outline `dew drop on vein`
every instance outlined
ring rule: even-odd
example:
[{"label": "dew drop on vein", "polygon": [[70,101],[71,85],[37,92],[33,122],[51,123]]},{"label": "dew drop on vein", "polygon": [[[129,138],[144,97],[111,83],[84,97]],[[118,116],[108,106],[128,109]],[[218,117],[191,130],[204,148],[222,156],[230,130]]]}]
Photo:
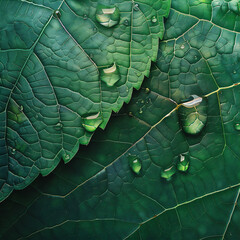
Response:
[{"label": "dew drop on vein", "polygon": [[115,26],[119,23],[120,19],[120,12],[118,8],[118,7],[115,6],[111,7],[103,5],[99,4],[101,5],[98,5],[96,13],[96,20],[103,26],[107,28],[110,28]]},{"label": "dew drop on vein", "polygon": [[139,175],[142,167],[141,161],[140,160],[137,156],[129,155],[128,158],[129,165],[131,169],[135,174]]},{"label": "dew drop on vein", "polygon": [[14,155],[15,155],[16,151],[16,149],[15,148],[11,148],[11,154]]},{"label": "dew drop on vein", "polygon": [[56,131],[57,130],[61,130],[63,128],[63,124],[60,122],[58,122],[55,126]]},{"label": "dew drop on vein", "polygon": [[61,17],[61,13],[59,9],[58,9],[54,11],[53,16],[56,18],[60,18]]},{"label": "dew drop on vein", "polygon": [[139,11],[139,4],[135,4],[133,8],[135,12],[136,11]]},{"label": "dew drop on vein", "polygon": [[100,80],[106,83],[107,86],[110,87],[114,86],[120,79],[120,76],[118,68],[116,64],[114,63],[113,65],[108,68],[104,68],[99,70],[100,72]]},{"label": "dew drop on vein", "polygon": [[98,113],[91,114],[87,116],[83,116],[82,119],[82,125],[85,129],[86,130],[89,132],[94,132],[102,122],[103,120],[101,115],[99,111]]}]

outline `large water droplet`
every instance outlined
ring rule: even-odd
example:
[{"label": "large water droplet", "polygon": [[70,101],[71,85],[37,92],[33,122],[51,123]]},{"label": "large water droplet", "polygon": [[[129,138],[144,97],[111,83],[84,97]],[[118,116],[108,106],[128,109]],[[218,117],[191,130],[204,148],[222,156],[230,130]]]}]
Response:
[{"label": "large water droplet", "polygon": [[200,133],[205,125],[206,125],[207,119],[207,100],[204,98],[199,97],[196,95],[192,95],[189,99],[185,100],[179,108],[178,110],[180,121],[182,125],[183,129],[186,133],[194,135]]},{"label": "large water droplet", "polygon": [[53,16],[56,18],[60,18],[61,17],[61,13],[59,9],[58,9],[54,11]]},{"label": "large water droplet", "polygon": [[176,167],[177,166],[173,165],[169,168],[165,169],[161,171],[161,177],[164,178],[169,181],[169,179],[170,181],[172,177],[176,172]]},{"label": "large water droplet", "polygon": [[103,5],[98,5],[96,13],[96,18],[99,23],[103,26],[109,28],[110,28],[118,24],[120,19],[120,12],[118,8],[119,7],[113,6],[115,7],[110,7]]},{"label": "large water droplet", "polygon": [[97,128],[102,122],[103,121],[102,119],[102,115],[101,117],[100,113],[94,113],[96,114],[92,114],[82,118],[83,123],[82,124],[85,129],[89,132],[94,132]]},{"label": "large water droplet", "polygon": [[137,174],[138,175],[139,175],[141,170],[142,166],[140,159],[136,156],[129,155],[128,158],[129,164],[133,172]]},{"label": "large water droplet", "polygon": [[107,86],[111,87],[112,86],[117,82],[120,80],[120,76],[118,68],[115,63],[111,66],[112,67],[101,69],[100,70],[100,79],[107,84]]},{"label": "large water droplet", "polygon": [[240,123],[236,123],[235,125],[235,129],[238,131],[240,131]]},{"label": "large water droplet", "polygon": [[180,154],[179,162],[177,166],[178,170],[181,171],[186,172],[188,170],[189,166],[189,158],[187,156],[183,155]]}]

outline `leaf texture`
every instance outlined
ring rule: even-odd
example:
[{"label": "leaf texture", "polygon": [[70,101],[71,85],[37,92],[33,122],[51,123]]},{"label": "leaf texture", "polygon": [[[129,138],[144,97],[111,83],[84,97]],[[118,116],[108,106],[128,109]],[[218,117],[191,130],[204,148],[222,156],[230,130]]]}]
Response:
[{"label": "leaf texture", "polygon": [[[240,113],[239,58],[240,50],[239,31],[212,21],[215,10],[215,1],[186,1],[188,13],[177,7],[179,0],[174,0],[169,18],[166,23],[166,35],[164,41],[160,44],[157,62],[153,66],[150,78],[144,81],[141,91],[135,93],[130,104],[124,107],[119,114],[114,115],[105,132],[99,131],[94,137],[90,145],[77,155],[68,168],[60,165],[52,175],[38,180],[27,189],[13,195],[1,205],[1,212],[8,216],[2,220],[2,239],[58,239],[62,237],[69,239],[114,239],[145,240],[152,239],[181,240],[214,239],[237,240],[240,234],[239,225],[240,161],[240,152],[238,144],[240,140]],[[199,134],[191,135],[184,133],[178,111],[183,102],[193,95],[207,99],[207,122]],[[181,155],[189,157],[189,167],[186,172],[176,171],[169,182],[162,177],[162,171],[168,169],[176,163]],[[138,158],[142,165],[141,174],[137,175],[133,172],[128,160],[129,155]],[[193,10],[198,8],[198,14]]]},{"label": "leaf texture", "polygon": [[[80,144],[85,145],[89,143],[93,131],[100,125],[105,128],[112,111],[119,111],[124,102],[129,102],[134,88],[139,89],[144,77],[149,75],[151,61],[156,61],[159,38],[163,38],[163,17],[168,15],[170,4],[169,0],[148,1],[142,0],[136,1],[86,1],[68,0],[64,1],[54,0],[31,1],[21,0],[1,0],[0,14],[2,18],[0,28],[0,127],[0,201],[4,200],[14,189],[22,189],[30,184],[40,173],[45,176],[53,170],[62,158],[66,163],[70,161],[78,150]],[[110,28],[105,27],[98,22],[96,16],[96,10],[101,2],[108,9],[119,9],[120,15],[118,24]],[[119,75],[117,83],[110,87],[101,79],[100,71],[105,68],[109,69],[114,63]],[[88,125],[90,116],[99,116],[93,127]]]}]

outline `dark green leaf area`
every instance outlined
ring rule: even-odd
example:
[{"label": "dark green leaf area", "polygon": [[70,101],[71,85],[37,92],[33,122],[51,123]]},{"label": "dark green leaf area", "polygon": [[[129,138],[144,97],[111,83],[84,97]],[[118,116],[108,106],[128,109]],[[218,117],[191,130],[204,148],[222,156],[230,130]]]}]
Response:
[{"label": "dark green leaf area", "polygon": [[[239,145],[240,139],[239,129],[240,117],[240,89],[238,76],[239,33],[222,27],[208,20],[194,16],[183,10],[173,7],[168,21],[165,40],[160,44],[158,61],[153,66],[150,78],[144,82],[141,90],[134,95],[129,105],[125,105],[119,113],[114,115],[105,131],[99,130],[88,146],[83,148],[69,164],[68,168],[62,164],[48,177],[40,178],[27,189],[15,193],[0,206],[0,210],[5,217],[0,220],[1,239],[59,239],[61,235],[68,239],[133,239],[146,240],[150,239],[191,240],[199,239],[218,240],[223,239],[236,240],[240,234],[239,223],[240,151]],[[191,101],[193,94],[207,100],[207,105],[203,113],[208,117],[205,125],[198,134],[186,134],[181,123],[178,110],[182,104]],[[129,164],[129,156],[133,156],[141,161],[141,174],[137,176]],[[161,177],[163,171],[171,169],[172,165],[177,167],[169,180]],[[178,166],[183,155],[189,163],[187,171],[181,171]],[[202,1],[198,4],[204,8],[199,14],[206,15],[210,1]],[[190,6],[194,2],[184,1],[182,5]],[[174,0],[173,6],[180,3]],[[196,54],[197,58],[191,57]]]}]

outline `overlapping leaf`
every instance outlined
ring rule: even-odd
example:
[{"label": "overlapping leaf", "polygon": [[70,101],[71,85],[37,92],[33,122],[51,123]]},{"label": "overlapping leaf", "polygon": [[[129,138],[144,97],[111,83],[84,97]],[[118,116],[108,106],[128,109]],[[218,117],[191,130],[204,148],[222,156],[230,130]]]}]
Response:
[{"label": "overlapping leaf", "polygon": [[[165,41],[161,43],[157,62],[153,67],[150,79],[145,81],[143,88],[120,114],[115,116],[104,133],[98,132],[90,145],[70,163],[70,168],[61,166],[46,179],[40,179],[29,188],[13,195],[1,207],[1,212],[8,216],[2,220],[2,238],[15,239],[19,238],[26,239],[115,239],[171,239],[178,240],[212,239],[217,240],[224,239],[237,240],[240,233],[239,229],[240,155],[239,145],[240,137],[239,131],[240,115],[239,57],[240,51],[238,30],[224,27],[218,22],[213,22],[205,17],[215,13],[215,1],[185,1],[188,8],[188,14],[177,8],[178,0],[174,0],[172,10],[168,21]],[[178,117],[178,108],[180,103],[194,94],[207,99],[207,123],[199,135],[189,135],[184,133]],[[173,175],[171,181],[167,181],[161,177],[162,170],[168,168],[179,159],[180,154],[188,155],[190,160],[188,171],[183,173],[178,171]],[[128,161],[129,154],[138,158],[142,164],[141,174],[137,175],[131,170]],[[198,17],[191,11],[198,8]]]},{"label": "overlapping leaf", "polygon": [[[14,189],[21,189],[28,185],[40,174],[47,175],[52,171],[62,158],[68,163],[76,153],[80,144],[88,144],[94,130],[100,123],[102,128],[106,126],[112,111],[119,111],[124,102],[128,102],[131,97],[133,88],[139,88],[145,75],[149,75],[151,61],[156,60],[159,38],[163,37],[163,17],[168,15],[170,4],[168,0],[148,1],[142,0],[136,1],[113,1],[103,0],[99,1],[57,0],[53,1],[45,0],[39,1],[1,0],[0,14],[2,19],[0,26],[0,190],[0,202]],[[98,22],[96,15],[99,4],[104,7],[109,14],[113,10],[119,13],[116,26],[107,27]],[[112,66],[115,66],[118,81],[112,86],[101,80],[101,70],[105,68],[109,70],[111,79]]]}]

